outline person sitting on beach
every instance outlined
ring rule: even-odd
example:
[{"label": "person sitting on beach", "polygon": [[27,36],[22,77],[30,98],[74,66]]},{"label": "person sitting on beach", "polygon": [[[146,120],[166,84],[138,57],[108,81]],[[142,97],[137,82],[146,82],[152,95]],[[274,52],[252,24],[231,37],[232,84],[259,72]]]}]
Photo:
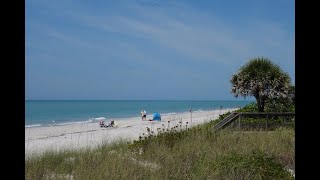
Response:
[{"label": "person sitting on beach", "polygon": [[118,124],[116,122],[112,120],[110,124],[111,127],[118,127]]},{"label": "person sitting on beach", "polygon": [[104,127],[105,125],[105,124],[104,120],[99,120],[99,123],[100,127]]}]

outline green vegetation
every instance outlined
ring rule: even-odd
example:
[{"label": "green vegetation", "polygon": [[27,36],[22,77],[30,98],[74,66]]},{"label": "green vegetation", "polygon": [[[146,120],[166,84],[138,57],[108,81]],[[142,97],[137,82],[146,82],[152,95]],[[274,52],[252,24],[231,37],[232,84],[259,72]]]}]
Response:
[{"label": "green vegetation", "polygon": [[[273,130],[279,127],[287,126],[288,127],[295,128],[295,116],[283,116],[269,115],[268,118],[268,124],[267,129],[266,128],[266,118],[265,116],[257,117],[247,117],[241,116],[241,129],[244,130],[257,130],[257,129],[261,130]],[[241,109],[234,111],[237,112],[258,112],[258,108],[255,102],[253,102],[242,108]],[[291,102],[292,103],[287,103],[287,105],[285,111],[276,111],[279,112],[294,112],[295,110],[295,104]],[[221,121],[226,117],[231,114],[230,112],[220,116],[219,120],[214,121],[215,124]],[[277,101],[276,105],[274,106],[279,107],[283,106],[282,102]],[[239,119],[238,119],[233,123],[237,123],[233,126],[237,126],[239,124],[237,124]],[[232,128],[232,124],[230,127]],[[273,112],[275,111],[270,111]]]},{"label": "green vegetation", "polygon": [[259,113],[260,112],[264,112],[266,103],[267,103],[267,110],[280,112],[281,111],[286,111],[286,105],[294,100],[295,95],[294,90],[295,88],[291,85],[291,81],[290,77],[287,73],[283,72],[279,66],[272,63],[269,59],[261,57],[261,58],[258,57],[250,60],[247,64],[240,68],[239,72],[233,75],[232,76],[230,81],[232,85],[231,91],[236,97],[241,96],[247,97],[248,96],[254,96],[256,100]]},{"label": "green vegetation", "polygon": [[290,88],[288,92],[289,95],[288,98],[268,99],[266,102],[265,111],[268,112],[295,112],[295,86],[290,86]]},{"label": "green vegetation", "polygon": [[[273,131],[238,131],[222,130],[218,132],[213,132],[212,128],[216,123],[216,121],[212,121],[206,124],[197,126],[187,130],[183,130],[178,126],[171,130],[161,129],[159,135],[153,135],[154,133],[149,130],[145,137],[140,137],[140,139],[131,143],[127,143],[123,141],[109,145],[103,145],[95,149],[69,150],[64,150],[60,152],[48,152],[40,156],[32,156],[27,158],[25,162],[25,178],[28,179],[295,179],[286,169],[295,169],[295,134],[293,129],[287,128],[280,128]],[[221,115],[220,120],[226,116],[227,115]]]}]

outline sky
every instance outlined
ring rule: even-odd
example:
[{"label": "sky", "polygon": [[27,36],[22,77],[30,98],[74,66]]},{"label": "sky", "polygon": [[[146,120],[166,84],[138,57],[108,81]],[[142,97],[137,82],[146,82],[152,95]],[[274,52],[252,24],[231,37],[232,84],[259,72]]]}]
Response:
[{"label": "sky", "polygon": [[268,58],[291,76],[291,83],[295,84],[295,0],[243,0],[239,1],[229,0],[202,1],[186,0],[100,0],[93,1],[75,0],[26,0],[25,5],[26,10],[25,19],[25,96],[27,100],[251,100],[251,98],[235,97],[231,92],[230,77],[235,73],[252,58],[261,57]]}]

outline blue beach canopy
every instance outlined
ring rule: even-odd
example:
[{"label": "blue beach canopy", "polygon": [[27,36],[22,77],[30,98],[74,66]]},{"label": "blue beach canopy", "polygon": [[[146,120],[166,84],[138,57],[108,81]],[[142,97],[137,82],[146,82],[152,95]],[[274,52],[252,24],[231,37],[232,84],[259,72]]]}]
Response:
[{"label": "blue beach canopy", "polygon": [[153,116],[153,120],[156,120],[161,121],[161,115],[158,113],[154,113]]}]

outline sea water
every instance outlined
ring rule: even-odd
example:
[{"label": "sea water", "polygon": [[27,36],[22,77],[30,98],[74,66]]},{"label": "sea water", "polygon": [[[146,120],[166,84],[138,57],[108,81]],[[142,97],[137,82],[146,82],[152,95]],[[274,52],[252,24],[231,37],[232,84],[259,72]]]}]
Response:
[{"label": "sea water", "polygon": [[152,114],[156,112],[164,115],[171,113],[171,114],[185,112],[191,111],[199,111],[214,110],[222,108],[236,108],[243,107],[253,101],[207,101],[185,100],[25,100],[25,127],[30,127],[54,125],[61,125],[73,123],[78,123],[89,122],[94,118],[105,117],[103,118],[110,119],[132,117],[140,117],[140,111],[143,109],[147,111],[147,114]]}]

